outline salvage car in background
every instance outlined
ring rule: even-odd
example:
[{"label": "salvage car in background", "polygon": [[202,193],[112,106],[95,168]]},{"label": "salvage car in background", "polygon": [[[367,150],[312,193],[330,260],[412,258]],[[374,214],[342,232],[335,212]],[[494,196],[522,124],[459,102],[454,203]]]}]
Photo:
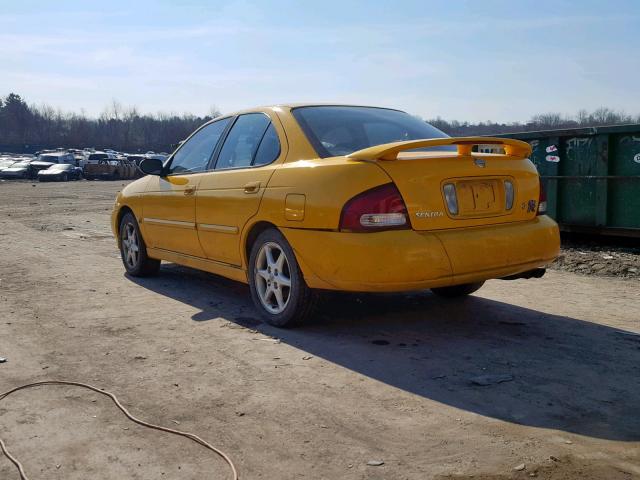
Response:
[{"label": "salvage car in background", "polygon": [[91,159],[86,163],[83,169],[83,175],[88,180],[93,180],[97,179],[108,180],[131,179],[135,178],[137,170],[135,163],[123,157],[119,158],[114,158],[98,160],[97,162],[92,162]]},{"label": "salvage car in background", "polygon": [[23,161],[14,162],[8,166],[0,169],[0,178],[7,179],[27,179],[32,178],[35,174],[30,160],[21,160]]},{"label": "salvage car in background", "polygon": [[[147,158],[140,168],[149,175],[126,186],[117,196],[111,220],[126,271],[134,277],[158,273],[161,260],[187,265],[248,283],[254,303],[268,323],[278,326],[290,326],[310,316],[320,289],[365,292],[393,292],[429,289],[444,297],[468,296],[489,279],[539,277],[560,252],[558,225],[546,215],[538,174],[530,160],[531,146],[519,140],[481,137],[450,138],[434,127],[406,113],[390,109],[344,106],[277,106],[246,111],[218,118],[197,129],[165,163]],[[473,146],[481,144],[499,144],[506,153],[474,153]]]},{"label": "salvage car in background", "polygon": [[37,173],[37,177],[40,182],[53,181],[59,181],[80,180],[82,177],[82,169],[70,164],[55,164],[46,169],[41,170]]},{"label": "salvage car in background", "polygon": [[73,154],[74,160],[73,164],[77,167],[81,167],[80,168],[84,167],[84,166],[87,161],[87,157],[86,153],[82,150],[78,149],[69,149],[69,152]]},{"label": "salvage car in background", "polygon": [[17,160],[11,157],[0,157],[0,171],[11,166],[16,163],[17,163]]},{"label": "salvage car in background", "polygon": [[58,165],[55,163],[37,160],[30,163],[31,170],[31,174],[30,178],[31,178],[35,179],[40,171],[45,170],[49,168],[54,165]]}]

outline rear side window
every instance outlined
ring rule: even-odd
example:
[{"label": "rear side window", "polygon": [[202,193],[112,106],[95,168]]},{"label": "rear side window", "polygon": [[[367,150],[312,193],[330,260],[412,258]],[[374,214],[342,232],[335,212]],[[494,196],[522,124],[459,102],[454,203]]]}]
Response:
[{"label": "rear side window", "polygon": [[271,163],[277,159],[280,154],[280,143],[275,129],[272,123],[270,124],[265,133],[256,154],[253,165],[256,166],[266,165]]},{"label": "rear side window", "polygon": [[269,117],[261,113],[247,114],[239,116],[228,134],[220,152],[215,169],[243,168],[251,166],[261,141],[270,123]]},{"label": "rear side window", "polygon": [[199,130],[182,145],[173,156],[169,169],[169,174],[185,174],[205,171],[212,156],[216,146],[229,122],[231,118],[226,118],[207,125]]},{"label": "rear side window", "polygon": [[[402,141],[448,137],[445,133],[425,122],[404,112],[388,109],[369,107],[332,106],[295,107],[291,112],[300,125],[318,154],[322,158],[348,155],[358,150],[381,144]],[[437,150],[455,150],[455,147],[436,147]]]}]

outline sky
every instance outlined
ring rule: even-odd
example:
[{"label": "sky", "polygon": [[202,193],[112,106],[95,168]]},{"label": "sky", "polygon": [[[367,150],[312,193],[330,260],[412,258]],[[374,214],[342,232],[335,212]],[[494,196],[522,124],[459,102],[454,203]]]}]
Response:
[{"label": "sky", "polygon": [[559,112],[567,115],[604,106],[640,115],[640,0],[575,0],[377,1],[323,0],[225,1],[205,0],[169,1],[121,0],[99,1],[62,1],[0,0],[0,97],[14,91],[33,104],[45,103],[63,110],[98,115],[113,99],[144,112],[165,112],[207,114],[215,107],[224,113],[260,105],[294,102],[328,102],[395,107],[426,118],[511,122],[527,120],[536,113]]}]

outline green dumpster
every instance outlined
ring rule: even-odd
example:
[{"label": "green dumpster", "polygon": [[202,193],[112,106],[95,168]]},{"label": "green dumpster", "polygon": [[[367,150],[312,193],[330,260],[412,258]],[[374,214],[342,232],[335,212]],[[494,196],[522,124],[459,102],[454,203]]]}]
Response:
[{"label": "green dumpster", "polygon": [[640,124],[516,133],[494,136],[519,139],[532,144],[531,160],[537,167],[547,194],[549,215],[553,217],[565,231],[632,236],[640,236]]}]

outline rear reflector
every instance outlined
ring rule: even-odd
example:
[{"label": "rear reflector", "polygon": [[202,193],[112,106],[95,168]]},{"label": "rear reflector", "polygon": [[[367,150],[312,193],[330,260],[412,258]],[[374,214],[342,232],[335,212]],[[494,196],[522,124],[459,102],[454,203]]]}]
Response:
[{"label": "rear reflector", "polygon": [[445,184],[443,188],[444,193],[447,206],[448,210],[451,215],[458,215],[458,207],[456,189],[454,184]]},{"label": "rear reflector", "polygon": [[510,181],[506,180],[504,183],[505,193],[505,209],[507,210],[511,210],[513,206],[514,200],[514,190],[513,183]]},{"label": "rear reflector", "polygon": [[542,215],[546,214],[547,208],[547,204],[546,193],[542,182],[540,179],[539,195],[538,208],[537,215]]},{"label": "rear reflector", "polygon": [[410,228],[405,204],[399,192],[393,182],[366,191],[350,199],[343,208],[339,227],[341,231],[366,232],[394,229],[406,229]]}]

